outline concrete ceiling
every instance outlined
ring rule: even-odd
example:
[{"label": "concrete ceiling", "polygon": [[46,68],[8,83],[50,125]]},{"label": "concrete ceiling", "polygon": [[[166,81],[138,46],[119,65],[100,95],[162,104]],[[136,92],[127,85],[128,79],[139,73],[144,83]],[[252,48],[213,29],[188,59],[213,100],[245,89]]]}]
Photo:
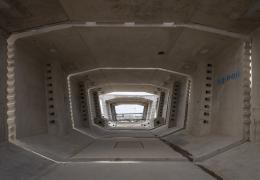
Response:
[{"label": "concrete ceiling", "polygon": [[223,36],[189,29],[177,28],[119,28],[90,27],[71,28],[28,37],[18,41],[18,45],[22,46],[31,47],[38,52],[40,56],[50,60],[59,60],[67,73],[72,73],[102,67],[114,67],[127,68],[131,67],[140,68],[161,68],[168,69],[179,72],[189,74],[195,70],[197,63],[208,59],[212,59],[224,49],[225,49],[238,40]]},{"label": "concrete ceiling", "polygon": [[110,22],[127,22],[132,21],[141,23],[162,22],[172,21],[182,23],[196,23],[235,32],[248,33],[255,29],[259,24],[260,12],[259,14],[260,6],[258,0],[59,0],[0,0],[0,26],[7,31],[12,32],[40,26],[68,21],[87,21]]}]

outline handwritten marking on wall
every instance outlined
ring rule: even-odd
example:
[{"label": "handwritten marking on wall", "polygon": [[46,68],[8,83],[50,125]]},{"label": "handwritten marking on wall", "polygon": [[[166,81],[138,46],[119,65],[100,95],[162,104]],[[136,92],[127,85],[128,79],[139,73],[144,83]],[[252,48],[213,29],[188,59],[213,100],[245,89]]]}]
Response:
[{"label": "handwritten marking on wall", "polygon": [[217,79],[217,84],[222,85],[228,81],[232,80],[236,80],[239,79],[240,75],[240,71],[238,70],[236,71],[231,73],[223,76]]}]

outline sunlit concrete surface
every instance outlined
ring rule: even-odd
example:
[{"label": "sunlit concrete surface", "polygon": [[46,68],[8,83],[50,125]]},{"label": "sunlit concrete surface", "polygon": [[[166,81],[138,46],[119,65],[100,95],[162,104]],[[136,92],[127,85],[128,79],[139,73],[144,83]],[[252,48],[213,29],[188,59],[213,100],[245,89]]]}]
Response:
[{"label": "sunlit concrete surface", "polygon": [[164,139],[167,141],[180,147],[184,150],[190,153],[190,157],[194,160],[196,161],[209,158],[212,156],[214,156],[222,151],[226,151],[234,147],[243,143],[240,138],[226,136],[220,135],[212,135],[200,137],[196,136],[192,136],[188,134],[182,133],[184,134],[177,134],[166,136]]},{"label": "sunlit concrete surface", "polygon": [[83,149],[78,153],[71,158],[75,159],[79,159],[106,160],[114,160],[118,159],[125,160],[146,160],[144,159],[151,160],[177,160],[175,161],[182,160],[188,160],[180,154],[174,151],[167,145],[158,139],[152,138],[112,138],[114,139],[100,140],[96,140]]}]

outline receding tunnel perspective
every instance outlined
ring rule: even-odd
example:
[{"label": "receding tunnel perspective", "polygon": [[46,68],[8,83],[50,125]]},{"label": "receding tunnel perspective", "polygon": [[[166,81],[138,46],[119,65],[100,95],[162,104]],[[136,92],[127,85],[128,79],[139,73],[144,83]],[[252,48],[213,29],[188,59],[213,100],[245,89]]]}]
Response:
[{"label": "receding tunnel perspective", "polygon": [[184,0],[108,0],[43,0],[1,0],[0,6],[0,180],[94,180],[159,180],[209,180],[213,179],[234,180],[260,180],[260,151],[260,31],[260,3],[256,0],[202,0],[198,1]]},{"label": "receding tunnel perspective", "polygon": [[190,78],[186,75],[181,75],[175,72],[168,71],[163,69],[153,68],[100,68],[89,71],[75,74],[68,77],[69,91],[69,98],[71,110],[71,117],[75,128],[84,129],[94,126],[105,129],[116,130],[133,130],[137,129],[142,130],[151,130],[163,126],[167,128],[183,128],[187,117],[186,102],[189,102]]}]

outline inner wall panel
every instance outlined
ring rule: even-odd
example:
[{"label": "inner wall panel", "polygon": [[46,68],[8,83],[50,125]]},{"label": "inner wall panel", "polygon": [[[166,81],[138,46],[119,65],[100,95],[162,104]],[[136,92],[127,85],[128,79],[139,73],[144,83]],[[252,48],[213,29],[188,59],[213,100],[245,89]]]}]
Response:
[{"label": "inner wall panel", "polygon": [[35,135],[47,132],[46,113],[45,88],[45,66],[43,62],[31,53],[32,49],[22,46],[22,44],[17,43],[16,50],[16,66],[15,72],[16,97],[16,118],[17,138]]}]

